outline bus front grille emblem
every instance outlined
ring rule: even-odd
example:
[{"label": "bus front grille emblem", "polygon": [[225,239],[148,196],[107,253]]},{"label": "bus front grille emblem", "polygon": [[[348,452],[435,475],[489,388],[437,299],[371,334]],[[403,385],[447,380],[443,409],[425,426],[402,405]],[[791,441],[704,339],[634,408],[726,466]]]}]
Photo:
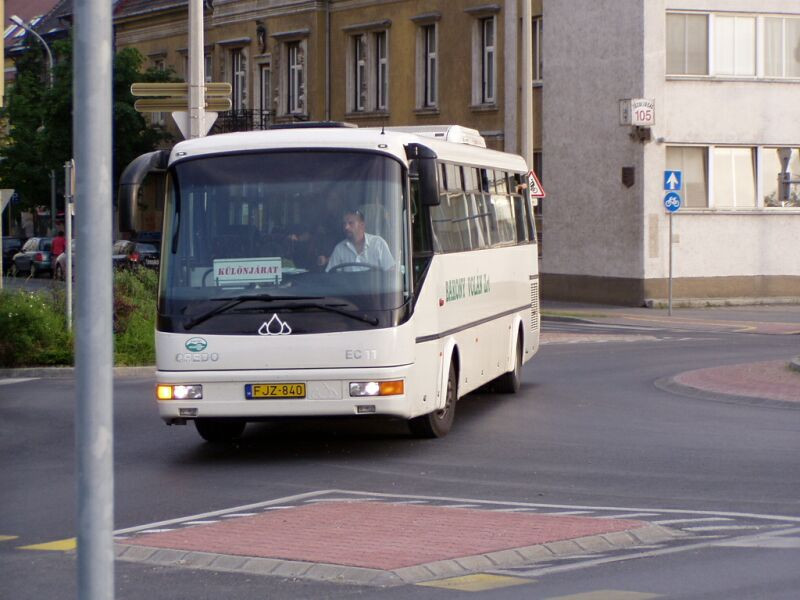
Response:
[{"label": "bus front grille emblem", "polygon": [[293,332],[288,323],[281,321],[277,314],[273,314],[272,318],[268,322],[264,321],[258,330],[258,334],[264,336],[289,335]]}]

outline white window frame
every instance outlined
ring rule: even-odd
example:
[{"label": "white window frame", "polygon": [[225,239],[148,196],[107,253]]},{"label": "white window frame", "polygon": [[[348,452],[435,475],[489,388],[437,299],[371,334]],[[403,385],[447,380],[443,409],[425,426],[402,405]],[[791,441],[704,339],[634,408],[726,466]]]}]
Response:
[{"label": "white window frame", "polygon": [[420,30],[420,39],[422,59],[421,70],[421,81],[422,87],[421,108],[438,108],[438,23],[433,22],[421,25]]},{"label": "white window frame", "polygon": [[[497,18],[493,15],[479,19],[481,34],[481,104],[494,104],[496,100],[497,76],[496,54],[497,32]],[[491,33],[491,44],[488,40],[489,36],[488,33]]]},{"label": "white window frame", "polygon": [[231,98],[232,103],[231,109],[235,111],[246,110],[248,106],[248,60],[247,49],[242,46],[229,48],[227,58],[229,66],[230,82],[232,87]]},{"label": "white window frame", "polygon": [[259,109],[263,112],[272,112],[272,65],[270,60],[258,62],[259,86]]},{"label": "white window frame", "polygon": [[389,89],[389,41],[388,30],[381,30],[375,32],[373,36],[375,44],[375,94],[376,98],[375,103],[376,110],[380,111],[384,111],[388,110]]},{"label": "white window frame", "polygon": [[352,64],[354,85],[352,101],[353,105],[353,111],[358,112],[363,112],[367,110],[369,93],[368,76],[368,37],[366,33],[361,33],[351,36],[352,51],[353,57]]},{"label": "white window frame", "polygon": [[[759,33],[758,20],[755,15],[735,14],[717,14],[711,13],[709,17],[708,50],[708,57],[709,73],[715,76],[727,78],[755,78],[758,74],[758,62],[759,48],[762,42]],[[726,20],[733,19],[734,35],[733,39],[734,47],[722,50],[732,51],[733,72],[727,73],[720,72],[717,57],[721,49],[718,45],[719,41],[717,33],[718,22],[724,19]],[[741,66],[738,62],[739,50],[736,46],[738,27],[746,20],[752,20],[753,30],[753,39],[752,54],[753,68],[752,72],[740,72]]]},{"label": "white window frame", "polygon": [[286,109],[286,114],[306,114],[307,108],[306,98],[305,63],[305,40],[296,40],[285,43],[286,51],[287,80]]},{"label": "white window frame", "polygon": [[[667,71],[666,54],[668,50],[665,46],[665,72],[668,77],[707,77],[712,73],[713,63],[713,54],[711,50],[713,47],[713,27],[712,22],[713,14],[709,13],[684,13],[676,11],[667,11],[665,17],[665,45],[666,43],[666,16],[674,15],[683,17],[683,29],[684,43],[681,72],[675,73],[671,73]],[[688,55],[690,46],[688,33],[687,20],[688,16],[701,16],[705,17],[706,23],[706,46],[705,50],[706,64],[705,73],[688,73],[689,60]]]},{"label": "white window frame", "polygon": [[541,83],[543,78],[542,34],[543,34],[543,16],[537,16],[532,18],[532,78],[535,83]]}]

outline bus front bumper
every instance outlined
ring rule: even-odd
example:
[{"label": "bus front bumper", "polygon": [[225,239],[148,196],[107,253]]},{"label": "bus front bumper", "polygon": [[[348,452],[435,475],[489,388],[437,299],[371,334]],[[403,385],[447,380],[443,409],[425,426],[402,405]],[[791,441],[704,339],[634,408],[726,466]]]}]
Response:
[{"label": "bus front bumper", "polygon": [[[163,399],[156,397],[161,418],[169,424],[197,418],[242,418],[255,420],[270,417],[313,416],[334,416],[376,414],[408,418],[418,415],[409,396],[408,377],[411,365],[382,368],[274,371],[157,371],[157,386],[192,386],[196,394],[200,385],[202,397],[191,399]],[[271,385],[282,386],[287,384],[305,384],[305,397],[252,399],[247,397],[248,385]],[[351,383],[394,382],[403,382],[403,392],[389,395],[351,395]]]}]

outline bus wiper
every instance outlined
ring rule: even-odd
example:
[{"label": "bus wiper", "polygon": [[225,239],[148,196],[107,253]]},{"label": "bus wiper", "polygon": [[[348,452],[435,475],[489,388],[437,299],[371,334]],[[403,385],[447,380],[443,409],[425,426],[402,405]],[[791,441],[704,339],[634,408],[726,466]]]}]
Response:
[{"label": "bus wiper", "polygon": [[184,323],[184,328],[188,330],[205,321],[217,315],[227,311],[247,301],[260,301],[264,302],[281,301],[312,300],[320,299],[323,297],[315,296],[293,296],[275,295],[267,293],[259,294],[245,294],[229,297],[230,296],[210,299],[214,301],[225,301],[225,303],[198,315],[190,319]]},{"label": "bus wiper", "polygon": [[379,325],[379,320],[376,318],[358,314],[338,307],[341,306],[346,306],[346,304],[337,304],[313,302],[314,303],[306,303],[291,306],[292,309],[313,308],[317,308],[338,314],[375,326]]}]

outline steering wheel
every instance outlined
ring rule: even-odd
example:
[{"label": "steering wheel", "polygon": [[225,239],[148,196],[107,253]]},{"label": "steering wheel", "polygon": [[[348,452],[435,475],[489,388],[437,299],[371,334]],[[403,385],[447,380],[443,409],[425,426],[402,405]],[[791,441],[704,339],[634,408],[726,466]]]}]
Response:
[{"label": "steering wheel", "polygon": [[213,268],[208,268],[203,274],[201,283],[202,287],[209,287],[208,278],[213,272]]},{"label": "steering wheel", "polygon": [[355,267],[363,271],[378,271],[382,269],[376,265],[368,263],[350,262],[341,263],[330,268],[329,272],[339,271],[350,267]]}]

